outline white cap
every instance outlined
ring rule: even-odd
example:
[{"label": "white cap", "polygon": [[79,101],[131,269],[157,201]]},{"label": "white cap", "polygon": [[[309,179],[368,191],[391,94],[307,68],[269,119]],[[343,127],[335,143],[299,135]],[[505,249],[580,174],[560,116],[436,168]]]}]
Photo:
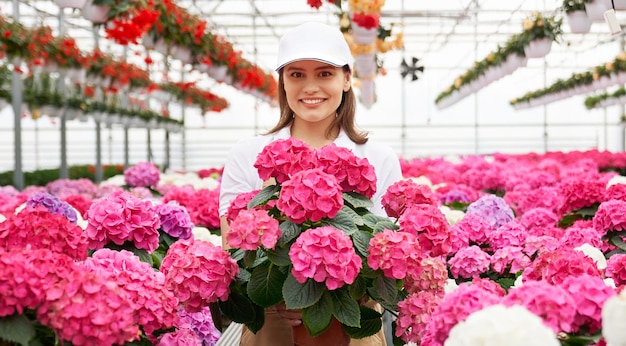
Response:
[{"label": "white cap", "polygon": [[298,26],[285,33],[280,39],[276,71],[280,70],[284,66],[292,62],[302,60],[314,60],[330,64],[339,67],[346,65],[352,66],[353,58],[350,49],[339,28],[316,22],[308,22]]}]

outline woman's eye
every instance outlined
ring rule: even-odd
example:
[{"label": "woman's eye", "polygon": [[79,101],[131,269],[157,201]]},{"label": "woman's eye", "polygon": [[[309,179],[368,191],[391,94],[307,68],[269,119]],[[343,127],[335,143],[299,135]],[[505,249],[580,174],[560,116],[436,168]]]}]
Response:
[{"label": "woman's eye", "polygon": [[332,73],[328,71],[324,71],[320,73],[320,76],[324,77],[328,77],[332,75]]},{"label": "woman's eye", "polygon": [[302,77],[304,75],[300,72],[293,72],[292,75],[293,77],[298,78]]}]

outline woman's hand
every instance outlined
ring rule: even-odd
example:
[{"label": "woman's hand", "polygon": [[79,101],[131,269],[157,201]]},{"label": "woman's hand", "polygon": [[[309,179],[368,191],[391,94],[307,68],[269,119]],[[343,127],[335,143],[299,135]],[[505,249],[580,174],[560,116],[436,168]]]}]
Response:
[{"label": "woman's hand", "polygon": [[295,310],[287,309],[284,302],[283,302],[273,307],[278,314],[285,323],[292,327],[298,326],[302,324],[302,317],[301,310]]}]

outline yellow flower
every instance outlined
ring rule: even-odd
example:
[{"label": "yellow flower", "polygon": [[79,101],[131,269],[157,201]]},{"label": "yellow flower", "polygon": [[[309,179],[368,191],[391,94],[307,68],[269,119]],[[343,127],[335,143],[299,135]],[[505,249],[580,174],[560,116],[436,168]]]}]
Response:
[{"label": "yellow flower", "polygon": [[524,30],[528,30],[532,29],[534,25],[532,21],[529,19],[524,19],[523,24],[523,26]]},{"label": "yellow flower", "polygon": [[612,62],[608,62],[605,65],[605,67],[608,71],[612,71],[614,68],[614,63]]},{"label": "yellow flower", "polygon": [[340,20],[340,24],[341,28],[347,29],[350,25],[350,21],[348,17],[347,13],[343,13],[343,14]]},{"label": "yellow flower", "polygon": [[455,88],[458,88],[456,89],[460,88],[460,87],[462,83],[462,81],[460,77],[456,79],[454,83]]},{"label": "yellow flower", "polygon": [[539,19],[536,24],[537,27],[542,27],[544,24],[543,20]]},{"label": "yellow flower", "polygon": [[493,62],[495,58],[495,55],[492,53],[490,53],[487,57],[487,61],[489,62]]},{"label": "yellow flower", "polygon": [[600,77],[599,73],[597,72],[593,72],[592,77],[594,81],[598,80]]},{"label": "yellow flower", "polygon": [[619,60],[626,60],[626,52],[620,52],[617,56],[616,58]]},{"label": "yellow flower", "polygon": [[31,116],[33,120],[37,120],[37,119],[41,118],[42,114],[41,110],[37,108],[31,111]]},{"label": "yellow flower", "polygon": [[359,88],[361,85],[361,81],[359,79],[355,78],[353,78],[353,83],[352,83],[355,88]]}]

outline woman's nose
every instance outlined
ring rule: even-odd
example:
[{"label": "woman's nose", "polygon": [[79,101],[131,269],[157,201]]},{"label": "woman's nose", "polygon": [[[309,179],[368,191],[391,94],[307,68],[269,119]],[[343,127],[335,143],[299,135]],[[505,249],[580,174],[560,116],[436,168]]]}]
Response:
[{"label": "woman's nose", "polygon": [[303,90],[305,91],[303,92],[311,93],[315,92],[319,90],[319,85],[313,80],[307,80]]}]

